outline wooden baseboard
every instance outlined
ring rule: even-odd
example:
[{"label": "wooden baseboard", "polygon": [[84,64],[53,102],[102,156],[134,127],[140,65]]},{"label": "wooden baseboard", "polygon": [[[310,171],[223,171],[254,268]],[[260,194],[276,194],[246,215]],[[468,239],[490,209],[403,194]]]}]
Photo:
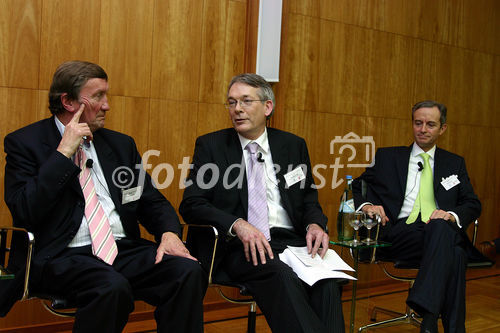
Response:
[{"label": "wooden baseboard", "polygon": [[[222,300],[219,302],[213,302],[204,304],[204,310],[205,322],[210,322],[245,316],[247,315],[248,307],[232,304]],[[0,333],[49,333],[65,331],[71,331],[73,326],[73,320],[69,319],[68,320],[56,322],[6,328],[0,328]],[[152,310],[136,312],[130,314],[127,326],[134,327],[134,323],[151,321],[152,329],[155,329],[156,325],[154,319],[154,311]],[[131,331],[126,328],[125,331]]]}]

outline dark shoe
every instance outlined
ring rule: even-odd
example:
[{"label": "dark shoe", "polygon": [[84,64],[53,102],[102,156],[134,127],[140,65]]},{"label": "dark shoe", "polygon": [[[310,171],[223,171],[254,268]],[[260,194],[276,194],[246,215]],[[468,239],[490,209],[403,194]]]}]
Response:
[{"label": "dark shoe", "polygon": [[494,261],[497,253],[495,243],[492,241],[482,241],[478,246],[479,251],[485,256],[491,260]]}]

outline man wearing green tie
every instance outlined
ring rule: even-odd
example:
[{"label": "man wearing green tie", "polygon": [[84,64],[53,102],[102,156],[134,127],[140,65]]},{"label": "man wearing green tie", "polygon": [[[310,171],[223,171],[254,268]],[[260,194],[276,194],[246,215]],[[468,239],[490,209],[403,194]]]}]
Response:
[{"label": "man wearing green tie", "polygon": [[416,280],[407,300],[408,305],[423,317],[421,332],[438,332],[437,321],[440,314],[445,332],[465,332],[465,274],[468,250],[473,246],[465,233],[466,227],[480,215],[481,205],[471,186],[463,158],[436,146],[437,139],[447,130],[446,117],[447,110],[444,105],[434,101],[424,101],[416,104],[412,109],[412,123],[414,138],[414,143],[408,147],[391,147],[378,149],[375,158],[375,164],[353,181],[353,194],[356,207],[366,213],[381,215],[382,226],[379,239],[393,243],[389,249],[378,251],[379,255],[388,259],[415,262],[420,268]]}]

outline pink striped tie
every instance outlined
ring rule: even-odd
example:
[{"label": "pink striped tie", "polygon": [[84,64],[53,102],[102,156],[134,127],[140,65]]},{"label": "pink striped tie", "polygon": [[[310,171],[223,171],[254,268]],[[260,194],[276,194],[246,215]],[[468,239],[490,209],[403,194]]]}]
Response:
[{"label": "pink striped tie", "polygon": [[85,200],[85,215],[88,223],[92,244],[93,254],[111,266],[118,252],[116,243],[112,233],[109,221],[99,201],[95,190],[95,186],[91,176],[90,170],[86,165],[87,158],[85,152],[80,147],[77,153],[78,157],[79,165],[82,170],[79,176],[80,185],[81,185]]},{"label": "pink striped tie", "polygon": [[248,222],[254,226],[262,232],[269,241],[270,239],[270,234],[268,218],[268,212],[266,192],[266,186],[264,176],[264,163],[257,160],[257,156],[258,144],[254,142],[248,144],[245,148],[249,151],[250,155],[247,182],[248,180]]}]

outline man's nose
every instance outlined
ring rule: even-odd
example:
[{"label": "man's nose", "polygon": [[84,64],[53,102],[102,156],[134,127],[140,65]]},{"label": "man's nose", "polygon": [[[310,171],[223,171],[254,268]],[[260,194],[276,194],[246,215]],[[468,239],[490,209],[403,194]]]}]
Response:
[{"label": "man's nose", "polygon": [[107,97],[106,95],[104,98],[103,104],[101,106],[101,110],[105,111],[109,111],[110,109],[110,108]]},{"label": "man's nose", "polygon": [[235,108],[235,112],[239,113],[243,112],[243,109],[241,105],[241,101],[238,100],[236,103]]}]

